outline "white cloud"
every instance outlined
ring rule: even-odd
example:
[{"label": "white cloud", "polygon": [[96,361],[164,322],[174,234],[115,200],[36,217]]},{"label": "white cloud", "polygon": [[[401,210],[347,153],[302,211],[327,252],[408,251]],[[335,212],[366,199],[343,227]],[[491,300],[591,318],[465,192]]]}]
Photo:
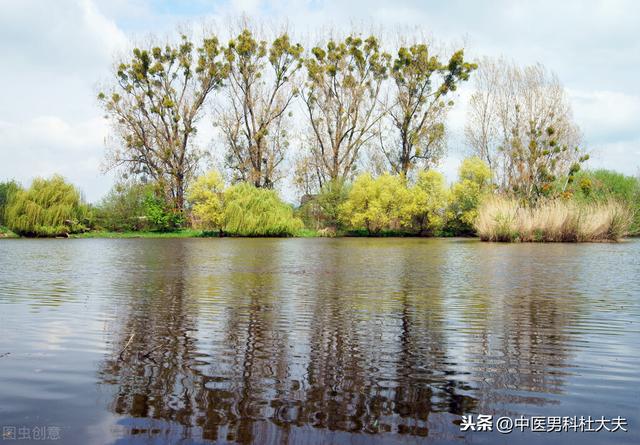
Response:
[{"label": "white cloud", "polygon": [[594,168],[605,168],[619,171],[626,174],[633,175],[640,173],[640,96],[612,91],[596,90],[570,90],[568,92],[573,105],[575,119],[580,125],[584,133],[587,147],[590,151],[591,159],[587,166]]},{"label": "white cloud", "polygon": [[0,96],[6,105],[0,109],[0,178],[15,178],[27,184],[35,176],[47,176],[59,172],[82,188],[90,200],[96,200],[104,193],[111,179],[100,175],[99,166],[104,152],[103,143],[107,128],[96,105],[94,84],[108,74],[114,52],[127,44],[126,36],[113,21],[102,15],[90,0],[48,2],[27,0],[19,2],[3,2],[0,18],[0,57],[9,69],[0,70]]},{"label": "white cloud", "polygon": [[39,116],[32,119],[18,123],[0,122],[0,152],[3,160],[0,170],[0,178],[15,178],[27,186],[35,176],[49,176],[55,173],[61,174],[83,190],[89,200],[97,200],[108,187],[113,178],[100,174],[100,167],[103,156],[103,141],[108,132],[106,122],[99,117],[87,120],[75,122],[66,121],[56,116]]},{"label": "white cloud", "polygon": [[[95,101],[95,83],[108,77],[114,54],[127,47],[131,37],[126,34],[134,31],[137,39],[149,34],[164,36],[180,24],[217,19],[221,25],[232,16],[246,11],[254,19],[265,19],[267,23],[284,22],[304,41],[314,41],[321,31],[354,27],[366,31],[384,26],[389,37],[398,31],[435,37],[448,48],[465,46],[469,57],[506,55],[521,64],[540,61],[558,74],[569,90],[576,119],[594,152],[591,165],[635,174],[640,158],[640,85],[636,81],[640,60],[632,55],[640,53],[640,42],[636,30],[640,17],[640,2],[630,1],[541,0],[526,2],[496,0],[478,3],[459,0],[444,2],[417,0],[398,1],[391,6],[387,0],[354,0],[347,2],[336,0],[230,0],[222,3],[205,0],[157,2],[149,0],[32,0],[10,1],[0,0],[0,57],[4,67],[0,74],[0,179],[15,177],[26,182],[36,175],[64,174],[84,190],[89,200],[96,200],[107,191],[112,178],[102,176],[99,169],[104,153],[103,140],[108,130]],[[450,154],[441,167],[451,181],[455,176],[460,158],[466,154],[462,134],[466,113],[465,103],[470,89],[469,85],[462,88],[450,117]],[[199,138],[203,144],[210,145],[204,138],[214,133],[203,128]]]},{"label": "white cloud", "polygon": [[53,2],[25,0],[19,2],[5,2],[0,20],[0,31],[1,49],[3,57],[7,57],[12,64],[23,65],[31,70],[41,70],[58,74],[72,75],[81,71],[98,72],[107,67],[114,51],[126,44],[126,37],[115,23],[102,15],[90,0],[64,0]]},{"label": "white cloud", "polygon": [[232,10],[238,13],[254,14],[259,12],[259,8],[262,2],[259,0],[234,0],[230,2],[230,4]]},{"label": "white cloud", "polygon": [[599,91],[569,90],[569,95],[573,103],[574,115],[592,143],[608,140],[617,140],[637,136],[640,122],[640,96],[610,91]]},{"label": "white cloud", "polygon": [[588,162],[588,168],[603,168],[620,172],[629,175],[640,176],[640,138],[630,140],[606,143],[594,146],[591,154],[591,158]]}]

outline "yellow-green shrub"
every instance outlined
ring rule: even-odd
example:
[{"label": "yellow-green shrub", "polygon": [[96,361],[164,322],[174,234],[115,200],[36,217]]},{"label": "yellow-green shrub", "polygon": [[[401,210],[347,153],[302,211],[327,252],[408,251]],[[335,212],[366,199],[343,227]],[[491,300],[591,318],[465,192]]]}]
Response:
[{"label": "yellow-green shrub", "polygon": [[223,197],[224,189],[224,183],[220,174],[216,171],[212,171],[197,178],[187,191],[187,200],[192,204],[192,214],[194,218],[194,226],[204,230],[220,230],[223,228],[224,216]]},{"label": "yellow-green shrub", "polygon": [[410,190],[411,199],[407,211],[411,216],[413,230],[414,229],[420,234],[428,233],[435,234],[440,232],[444,224],[444,216],[449,194],[444,176],[440,173],[434,170],[420,171],[415,185]]},{"label": "yellow-green shrub", "polygon": [[464,160],[459,169],[459,180],[451,188],[449,205],[447,211],[447,232],[457,235],[467,235],[474,233],[474,224],[478,214],[478,208],[482,200],[487,197],[491,186],[491,172],[488,165],[478,157],[471,157]]},{"label": "yellow-green shrub", "polygon": [[386,229],[396,230],[407,226],[412,220],[412,198],[405,181],[404,177],[387,174],[374,178],[369,173],[364,173],[356,178],[350,190],[347,198],[340,208],[341,218],[344,223],[353,229],[360,230],[364,229],[370,234],[374,234]]}]

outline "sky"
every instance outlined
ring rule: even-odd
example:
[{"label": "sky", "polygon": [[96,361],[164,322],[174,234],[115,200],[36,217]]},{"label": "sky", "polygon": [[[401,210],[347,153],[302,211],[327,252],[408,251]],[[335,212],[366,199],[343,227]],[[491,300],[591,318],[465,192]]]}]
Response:
[{"label": "sky", "polygon": [[[640,38],[637,29],[640,20],[640,2],[633,0],[494,1],[358,0],[272,0],[0,0],[0,180],[16,179],[26,185],[36,176],[49,176],[58,172],[79,187],[88,201],[97,202],[115,182],[113,173],[104,173],[105,141],[111,131],[96,100],[99,84],[108,80],[115,57],[151,35],[169,37],[180,27],[225,23],[244,14],[251,19],[273,24],[287,23],[291,33],[307,40],[329,29],[382,30],[386,35],[417,33],[427,36],[444,48],[464,47],[466,56],[472,59],[503,56],[523,65],[540,62],[557,74],[567,90],[576,121],[584,133],[585,147],[591,152],[590,168],[608,168],[632,175],[640,174]],[[439,167],[450,181],[454,180],[459,161],[468,154],[462,135],[471,83],[460,89],[448,122],[450,132],[448,154]],[[294,193],[285,181],[282,192],[293,200]]]}]

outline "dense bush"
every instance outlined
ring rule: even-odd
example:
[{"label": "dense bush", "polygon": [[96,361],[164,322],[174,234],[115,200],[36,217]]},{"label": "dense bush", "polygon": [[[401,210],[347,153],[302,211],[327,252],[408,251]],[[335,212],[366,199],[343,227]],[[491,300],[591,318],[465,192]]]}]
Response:
[{"label": "dense bush", "polygon": [[212,171],[197,178],[187,191],[187,198],[192,206],[192,213],[193,225],[198,228],[208,231],[222,231],[224,227],[224,184],[221,176],[218,172]]},{"label": "dense bush", "polygon": [[474,223],[478,215],[478,208],[483,198],[487,197],[491,187],[491,172],[487,164],[477,157],[472,157],[464,160],[459,169],[459,179],[451,188],[449,204],[447,211],[446,232],[451,235],[471,235],[475,233]]},{"label": "dense bush", "polygon": [[7,226],[14,232],[23,236],[56,236],[80,232],[86,229],[88,214],[88,209],[81,201],[80,193],[73,185],[66,183],[62,177],[57,175],[49,179],[36,178],[28,190],[18,190],[11,198],[5,212]]},{"label": "dense bush", "polygon": [[259,188],[247,183],[240,183],[223,190],[223,183],[218,173],[210,173],[197,179],[189,190],[188,199],[191,204],[195,223],[200,227],[206,230],[218,230],[222,233],[238,236],[290,236],[294,235],[303,228],[302,221],[294,216],[292,207],[281,201],[277,194],[274,190]]},{"label": "dense bush", "polygon": [[444,176],[440,173],[434,170],[419,172],[416,183],[410,190],[409,208],[405,211],[411,215],[412,227],[415,230],[421,235],[426,234],[440,234],[445,222],[445,210],[449,198],[449,194]]},{"label": "dense bush", "polygon": [[147,197],[153,190],[152,186],[136,182],[119,182],[113,186],[107,195],[96,207],[94,212],[96,223],[100,228],[116,232],[145,230],[151,228],[147,219],[147,210],[145,206],[145,201]]},{"label": "dense bush", "polygon": [[175,210],[158,192],[151,191],[146,193],[144,200],[144,205],[145,217],[148,225],[151,230],[163,232],[168,232],[178,230],[184,225],[185,221],[183,213]]},{"label": "dense bush", "polygon": [[124,181],[116,184],[107,195],[94,209],[95,223],[98,228],[116,232],[137,231],[152,231],[167,232],[179,229],[183,226],[185,220],[181,212],[175,212],[164,197],[162,191],[156,184]]},{"label": "dense bush", "polygon": [[410,194],[403,176],[384,174],[374,179],[369,173],[364,173],[356,178],[349,192],[346,200],[340,207],[340,219],[350,228],[356,230],[365,230],[370,234],[377,234],[384,230],[399,230],[410,224],[412,216],[410,212],[412,206]]},{"label": "dense bush", "polygon": [[600,203],[615,200],[629,207],[632,214],[632,221],[628,231],[632,234],[640,234],[640,181],[638,178],[607,170],[601,169],[593,171],[582,171],[577,173],[567,188],[566,194],[572,197],[579,202],[590,203]]},{"label": "dense bush", "polygon": [[343,228],[343,222],[341,219],[340,207],[346,201],[349,190],[348,184],[338,180],[328,182],[322,186],[319,193],[315,195],[303,195],[300,206],[296,209],[295,213],[303,222],[306,228],[314,230],[321,230],[321,233],[329,233],[334,235]]},{"label": "dense bush", "polygon": [[349,188],[343,181],[337,180],[333,180],[323,185],[316,200],[318,206],[322,217],[325,222],[326,226],[336,229],[340,228],[341,223],[340,208],[347,198],[349,193]]}]

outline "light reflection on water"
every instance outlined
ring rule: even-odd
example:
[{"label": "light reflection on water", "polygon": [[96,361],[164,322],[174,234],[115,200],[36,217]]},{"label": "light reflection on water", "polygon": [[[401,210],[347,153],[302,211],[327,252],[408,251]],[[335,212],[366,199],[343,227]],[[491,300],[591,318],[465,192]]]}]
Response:
[{"label": "light reflection on water", "polygon": [[[498,245],[469,240],[381,239],[144,239],[138,240],[5,240],[0,243],[0,357],[0,397],[0,425],[59,425],[64,443],[197,443],[205,441],[252,443],[525,443],[582,441],[588,443],[637,443],[640,332],[640,241],[611,244]],[[517,416],[625,416],[630,421],[629,433],[509,434],[462,434],[457,424],[463,413]]]}]

